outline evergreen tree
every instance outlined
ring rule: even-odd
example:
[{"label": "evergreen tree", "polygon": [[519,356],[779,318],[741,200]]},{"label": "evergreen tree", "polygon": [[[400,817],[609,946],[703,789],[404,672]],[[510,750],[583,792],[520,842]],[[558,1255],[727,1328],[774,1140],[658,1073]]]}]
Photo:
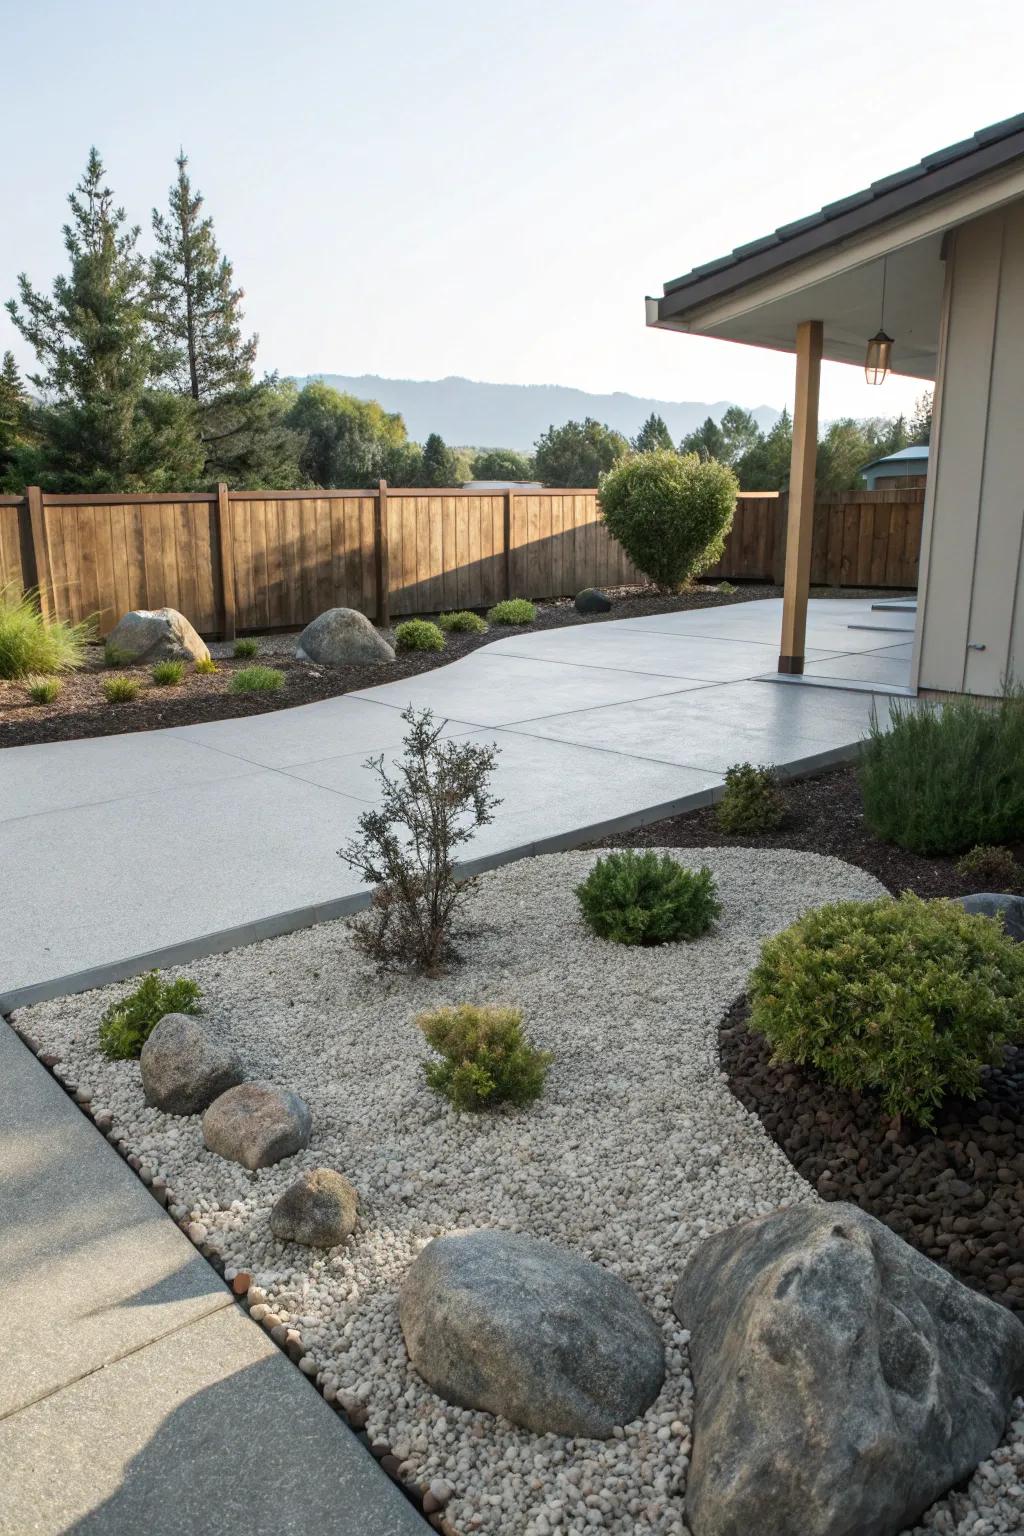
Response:
[{"label": "evergreen tree", "polygon": [[456,453],[446,445],[442,437],[436,433],[431,433],[423,444],[422,467],[423,486],[438,487],[450,487],[457,483],[459,471]]},{"label": "evergreen tree", "polygon": [[631,444],[636,452],[646,452],[660,449],[673,450],[675,446],[665,422],[659,414],[652,412],[646,420]]},{"label": "evergreen tree", "polygon": [[31,449],[34,436],[31,423],[31,404],[12,351],[6,351],[0,363],[0,490],[16,490],[33,477],[31,459]]},{"label": "evergreen tree", "polygon": [[929,390],[924,392],[918,399],[909,426],[909,440],[911,445],[929,445],[932,426],[933,392]]},{"label": "evergreen tree", "polygon": [[758,440],[739,460],[735,466],[742,490],[782,490],[788,486],[792,448],[792,419],[785,408],[767,434],[760,435]]},{"label": "evergreen tree", "polygon": [[595,487],[601,475],[629,450],[629,444],[621,434],[588,416],[583,422],[569,421],[560,427],[551,426],[537,441],[534,458],[536,475],[544,484],[557,487]]},{"label": "evergreen tree", "polygon": [[749,412],[738,406],[729,406],[722,415],[720,428],[724,443],[725,461],[732,467],[761,440],[762,434],[755,417]]},{"label": "evergreen tree", "polygon": [[727,443],[722,430],[712,417],[708,416],[702,425],[685,436],[680,445],[680,453],[697,453],[702,460],[716,460],[720,462],[727,462]]}]

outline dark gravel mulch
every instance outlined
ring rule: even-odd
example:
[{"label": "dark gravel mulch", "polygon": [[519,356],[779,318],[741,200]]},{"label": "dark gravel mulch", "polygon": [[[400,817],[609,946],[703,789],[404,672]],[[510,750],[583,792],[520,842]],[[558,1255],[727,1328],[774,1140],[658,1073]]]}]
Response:
[{"label": "dark gravel mulch", "polygon": [[732,1091],[759,1120],[796,1168],[825,1199],[850,1201],[878,1218],[916,1248],[943,1265],[968,1286],[985,1293],[1024,1316],[1024,1049],[1009,1050],[1003,1067],[985,1069],[982,1094],[975,1102],[949,1098],[937,1113],[935,1133],[896,1123],[879,1112],[877,1100],[831,1086],[812,1070],[770,1065],[770,1046],[747,1028],[747,1005],[741,999],[719,1029],[721,1058]]}]

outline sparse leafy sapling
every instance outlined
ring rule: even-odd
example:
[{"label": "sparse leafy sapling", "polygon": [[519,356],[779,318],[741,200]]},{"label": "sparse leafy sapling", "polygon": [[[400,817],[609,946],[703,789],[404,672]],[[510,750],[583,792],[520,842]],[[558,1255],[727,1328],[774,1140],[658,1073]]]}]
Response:
[{"label": "sparse leafy sapling", "polygon": [[147,974],[135,989],[108,1007],[102,1015],[99,1028],[99,1042],[101,1050],[109,1059],[126,1059],[137,1058],[155,1025],[168,1013],[198,1014],[201,990],[196,982],[185,976],[165,983],[156,971]]},{"label": "sparse leafy sapling", "polygon": [[459,1110],[479,1111],[504,1102],[521,1107],[541,1096],[552,1055],[533,1046],[524,1035],[520,1009],[498,1008],[465,1005],[420,1015],[416,1022],[440,1059],[428,1061],[424,1067],[427,1084]]},{"label": "sparse leafy sapling", "polygon": [[430,710],[416,711],[411,705],[401,716],[406,725],[402,759],[393,764],[393,776],[384,766],[383,754],[369,759],[365,766],[378,778],[380,806],[362,813],[358,819],[359,834],[339,850],[339,856],[375,888],[369,913],[355,924],[355,940],[362,950],[385,968],[414,967],[435,975],[455,953],[456,925],[465,908],[472,881],[455,879],[455,852],[481,826],[490,823],[499,800],[490,793],[489,785],[499,751],[494,746],[442,738],[445,721],[437,721]]}]

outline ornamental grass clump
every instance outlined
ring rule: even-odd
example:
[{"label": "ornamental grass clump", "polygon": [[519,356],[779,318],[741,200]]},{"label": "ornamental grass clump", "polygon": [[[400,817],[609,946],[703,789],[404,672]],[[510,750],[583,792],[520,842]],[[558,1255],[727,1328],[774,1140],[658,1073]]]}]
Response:
[{"label": "ornamental grass clump", "polygon": [[50,675],[78,669],[83,665],[86,645],[93,635],[93,625],[88,621],[75,625],[43,617],[37,591],[21,592],[16,586],[0,587],[0,679],[21,679],[32,676]]},{"label": "ornamental grass clump", "polygon": [[749,763],[739,763],[726,770],[724,794],[716,806],[715,817],[719,830],[729,835],[752,835],[774,830],[782,823],[785,815],[785,804],[775,770],[768,766],[755,766]]},{"label": "ornamental grass clump", "polygon": [[137,698],[140,691],[140,685],[137,679],[124,675],[117,675],[104,680],[101,685],[104,696],[109,703],[129,702]]},{"label": "ornamental grass clump", "polygon": [[467,610],[441,613],[437,620],[438,627],[443,631],[455,633],[482,633],[487,631],[488,626],[485,620],[475,612]]},{"label": "ornamental grass clump", "polygon": [[44,704],[53,702],[60,694],[63,684],[58,677],[41,678],[29,677],[25,683],[26,692],[31,702],[37,704]]},{"label": "ornamental grass clump", "polygon": [[897,698],[891,702],[887,729],[874,718],[862,752],[859,776],[866,820],[877,837],[924,856],[961,853],[977,845],[1012,844],[1024,836],[1024,689],[1010,685],[998,703],[988,708],[965,696],[935,704],[913,705]]},{"label": "ornamental grass clump", "polygon": [[997,846],[978,845],[971,849],[957,861],[956,872],[965,880],[975,884],[978,890],[1003,893],[1016,893],[1024,890],[1024,869],[1008,848]]},{"label": "ornamental grass clump", "polygon": [[215,660],[211,657],[204,657],[196,660],[194,664],[194,669],[197,674],[202,675],[212,675],[217,673],[219,669]]},{"label": "ornamental grass clump", "polygon": [[116,1060],[137,1058],[156,1024],[168,1013],[198,1014],[201,990],[196,982],[184,977],[165,983],[155,971],[147,974],[137,988],[106,1009],[101,1018],[99,1029],[99,1047],[108,1058]]},{"label": "ornamental grass clump", "polygon": [[257,640],[253,638],[241,638],[234,641],[233,654],[238,659],[250,658],[257,655],[259,648]]},{"label": "ornamental grass clump", "polygon": [[233,675],[230,685],[230,691],[234,693],[265,692],[277,692],[283,685],[285,680],[284,673],[278,669],[259,665],[241,669]]},{"label": "ornamental grass clump", "polygon": [[1006,1045],[1024,1040],[1024,948],[1005,936],[997,919],[967,913],[953,901],[923,901],[909,892],[897,899],[834,903],[811,912],[764,944],[760,961],[752,975],[750,1028],[770,1042],[774,1063],[812,1066],[840,1088],[876,1093],[884,1113],[932,1128],[936,1109],[950,1093],[973,1099],[980,1091],[982,1067],[1001,1063]]},{"label": "ornamental grass clump", "polygon": [[595,934],[617,943],[648,946],[693,939],[707,931],[721,911],[713,876],[707,866],[692,872],[668,854],[628,850],[599,858],[587,878],[575,889],[583,916]]},{"label": "ornamental grass clump", "polygon": [[553,1056],[533,1046],[523,1034],[521,1012],[517,1009],[465,1005],[420,1015],[416,1022],[439,1059],[426,1062],[424,1070],[428,1086],[461,1111],[480,1111],[502,1103],[522,1106],[540,1097]]},{"label": "ornamental grass clump", "polygon": [[500,803],[488,788],[499,752],[495,746],[442,738],[445,721],[436,722],[430,710],[417,711],[410,705],[401,716],[407,727],[401,759],[392,765],[397,771],[394,776],[385,771],[383,753],[365,762],[379,783],[379,807],[362,813],[358,819],[359,834],[339,850],[339,856],[375,888],[369,913],[353,925],[356,945],[384,968],[416,968],[435,975],[455,953],[456,924],[465,907],[473,881],[455,879],[455,852],[478,828],[492,821],[494,808]]},{"label": "ornamental grass clump", "polygon": [[536,608],[529,600],[522,598],[514,598],[501,601],[491,608],[486,615],[489,624],[503,626],[518,626],[532,623],[536,617]]},{"label": "ornamental grass clump", "polygon": [[164,660],[156,663],[152,668],[151,674],[153,682],[159,686],[178,686],[184,682],[186,668],[183,660]]},{"label": "ornamental grass clump", "polygon": [[740,483],[731,469],[715,460],[702,461],[696,453],[683,455],[667,448],[625,456],[600,477],[599,498],[604,523],[635,566],[664,592],[677,591],[720,559],[733,518]]},{"label": "ornamental grass clump", "polygon": [[410,652],[414,651],[433,652],[443,650],[445,643],[445,636],[436,624],[425,620],[414,619],[399,624],[394,631],[395,649],[399,652]]}]

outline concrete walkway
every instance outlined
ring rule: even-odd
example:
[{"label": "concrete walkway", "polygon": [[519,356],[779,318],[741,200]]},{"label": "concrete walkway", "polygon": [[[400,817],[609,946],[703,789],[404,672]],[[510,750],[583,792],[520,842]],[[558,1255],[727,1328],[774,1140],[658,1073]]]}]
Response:
[{"label": "concrete walkway", "polygon": [[447,719],[449,732],[500,746],[496,788],[504,803],[466,852],[470,869],[572,845],[716,799],[726,767],[740,760],[775,763],[787,775],[849,757],[866,729],[875,700],[906,686],[914,614],[876,610],[864,600],[820,599],[810,603],[807,676],[820,686],[779,686],[775,672],[782,603],[769,600],[550,631],[514,633],[450,665],[409,679],[295,709],[183,728],[0,751],[0,877],[6,896],[0,934],[0,1010],[297,928],[351,909],[366,899],[356,875],[335,856],[375,792],[363,764],[371,751],[396,756],[404,729],[399,713],[410,701]]}]

